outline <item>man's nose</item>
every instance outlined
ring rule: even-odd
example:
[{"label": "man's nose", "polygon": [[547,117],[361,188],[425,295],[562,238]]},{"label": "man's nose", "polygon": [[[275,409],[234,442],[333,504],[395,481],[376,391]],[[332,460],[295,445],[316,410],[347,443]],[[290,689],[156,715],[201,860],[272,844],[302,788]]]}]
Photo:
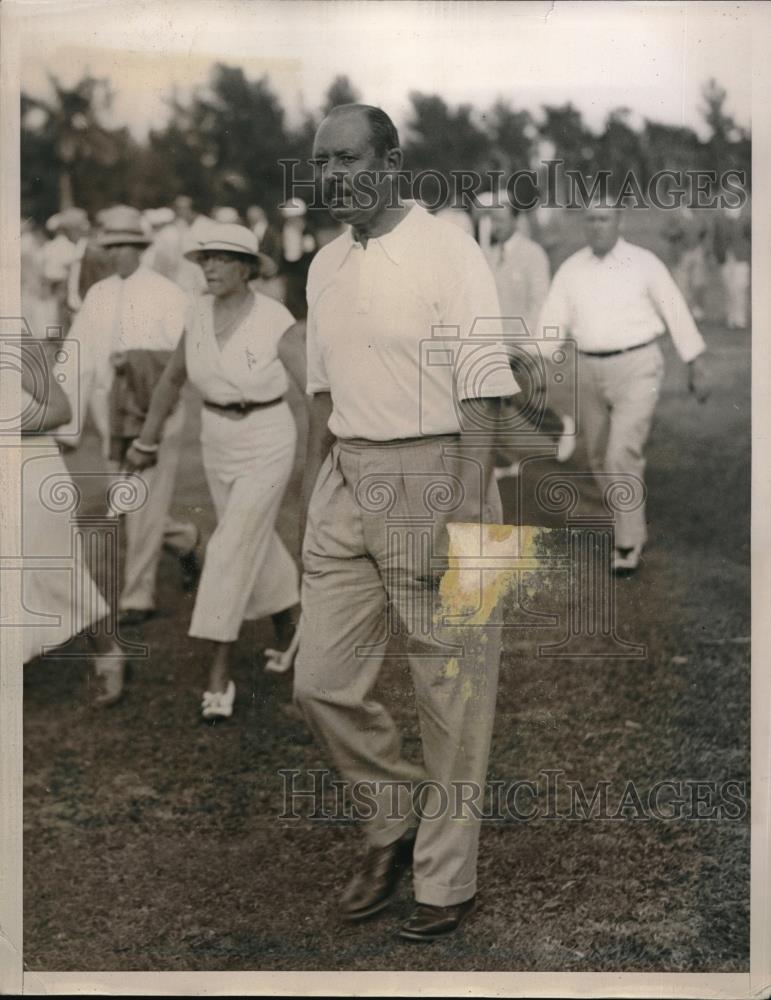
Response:
[{"label": "man's nose", "polygon": [[337,185],[342,183],[344,175],[344,170],[338,165],[325,165],[323,177],[324,183],[328,185]]}]

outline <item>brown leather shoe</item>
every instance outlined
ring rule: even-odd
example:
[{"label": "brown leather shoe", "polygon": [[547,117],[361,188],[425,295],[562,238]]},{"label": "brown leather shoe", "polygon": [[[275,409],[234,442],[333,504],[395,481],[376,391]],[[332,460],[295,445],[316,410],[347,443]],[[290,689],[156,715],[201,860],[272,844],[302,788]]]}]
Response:
[{"label": "brown leather shoe", "polygon": [[418,904],[410,917],[402,926],[399,932],[400,937],[408,940],[419,941],[429,941],[438,939],[455,931],[473,910],[475,906],[475,897],[470,898],[458,904],[442,907],[425,904]]},{"label": "brown leather shoe", "polygon": [[370,848],[367,852],[361,870],[352,877],[340,900],[340,913],[343,919],[351,922],[365,919],[379,912],[387,906],[397,890],[400,878],[411,865],[415,838],[415,833],[411,831],[387,846]]}]

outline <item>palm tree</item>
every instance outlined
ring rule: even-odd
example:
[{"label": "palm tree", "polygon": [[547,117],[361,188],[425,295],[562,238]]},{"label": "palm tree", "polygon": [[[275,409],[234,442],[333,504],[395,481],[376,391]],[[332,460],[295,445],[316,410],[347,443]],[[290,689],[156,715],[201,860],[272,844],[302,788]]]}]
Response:
[{"label": "palm tree", "polygon": [[119,151],[115,134],[104,127],[101,120],[103,114],[109,110],[113,95],[108,81],[96,78],[87,73],[73,87],[65,87],[53,73],[48,75],[54,97],[48,100],[22,95],[22,122],[33,128],[33,123],[42,116],[39,126],[34,128],[43,141],[48,140],[58,174],[59,210],[67,209],[74,204],[73,174],[79,166],[89,163],[109,167],[117,162]]}]

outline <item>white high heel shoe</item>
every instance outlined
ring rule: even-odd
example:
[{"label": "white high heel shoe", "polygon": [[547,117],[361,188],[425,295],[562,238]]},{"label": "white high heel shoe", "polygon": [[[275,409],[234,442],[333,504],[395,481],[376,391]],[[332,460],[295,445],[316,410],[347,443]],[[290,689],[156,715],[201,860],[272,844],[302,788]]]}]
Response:
[{"label": "white high heel shoe", "polygon": [[201,715],[204,720],[210,720],[220,718],[228,718],[232,717],[236,690],[234,682],[230,680],[225,692],[213,692],[205,691],[202,698]]},{"label": "white high heel shoe", "polygon": [[123,695],[126,670],[126,665],[124,657],[98,656],[94,658],[94,671],[99,689],[99,693],[94,697],[94,704],[99,707],[108,707],[118,702]]}]

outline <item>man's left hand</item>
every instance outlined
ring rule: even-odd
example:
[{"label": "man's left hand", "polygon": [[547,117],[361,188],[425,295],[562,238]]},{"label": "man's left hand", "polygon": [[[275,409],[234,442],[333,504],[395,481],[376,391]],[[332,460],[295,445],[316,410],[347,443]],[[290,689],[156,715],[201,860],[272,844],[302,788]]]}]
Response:
[{"label": "man's left hand", "polygon": [[688,364],[688,381],[689,389],[699,403],[704,403],[708,398],[712,389],[712,381],[708,365],[704,355],[699,355]]}]

